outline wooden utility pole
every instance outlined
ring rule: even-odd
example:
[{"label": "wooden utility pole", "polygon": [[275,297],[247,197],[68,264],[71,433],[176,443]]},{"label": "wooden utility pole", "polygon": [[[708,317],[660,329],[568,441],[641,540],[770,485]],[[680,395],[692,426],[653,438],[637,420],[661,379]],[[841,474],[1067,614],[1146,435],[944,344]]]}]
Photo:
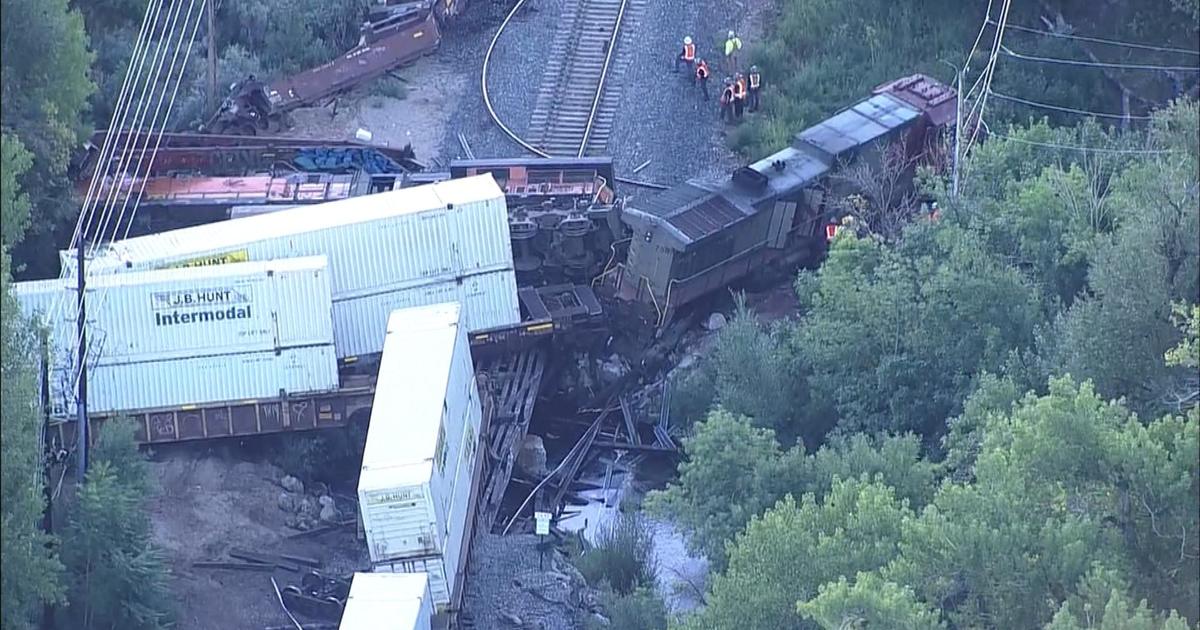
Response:
[{"label": "wooden utility pole", "polygon": [[214,22],[215,0],[205,0],[207,19],[207,41],[208,73],[208,110],[209,114],[216,111],[217,105],[217,57]]},{"label": "wooden utility pole", "polygon": [[86,477],[89,456],[88,449],[89,431],[87,409],[87,376],[86,355],[87,351],[86,332],[85,275],[84,239],[82,233],[78,239],[77,262],[78,312],[77,333],[78,348],[77,353],[78,379],[77,413],[77,439],[75,448],[77,452],[77,480],[82,484]]}]

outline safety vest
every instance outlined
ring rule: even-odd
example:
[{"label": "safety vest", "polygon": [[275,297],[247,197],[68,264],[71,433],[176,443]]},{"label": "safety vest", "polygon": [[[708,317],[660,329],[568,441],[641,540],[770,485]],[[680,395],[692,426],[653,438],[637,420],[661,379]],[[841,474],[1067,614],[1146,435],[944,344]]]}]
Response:
[{"label": "safety vest", "polygon": [[683,50],[683,57],[686,61],[690,61],[694,60],[695,56],[695,44],[685,44]]},{"label": "safety vest", "polygon": [[761,80],[760,79],[760,73],[751,73],[748,75],[749,81],[749,85],[750,89],[755,90],[759,89]]},{"label": "safety vest", "polygon": [[727,40],[725,44],[725,55],[727,56],[732,55],[735,51],[740,49],[742,46],[741,38],[735,37]]},{"label": "safety vest", "polygon": [[734,98],[739,100],[745,98],[746,94],[745,79],[740,78],[734,81],[733,89],[734,87],[733,94]]},{"label": "safety vest", "polygon": [[834,223],[830,223],[825,226],[825,230],[826,236],[827,241],[832,241],[837,235],[841,231],[841,226]]},{"label": "safety vest", "polygon": [[709,71],[707,63],[703,61],[696,66],[696,77],[702,80],[707,79],[709,75]]},{"label": "safety vest", "polygon": [[722,105],[728,105],[733,98],[734,94],[733,87],[731,86],[726,86],[722,93],[720,101]]}]

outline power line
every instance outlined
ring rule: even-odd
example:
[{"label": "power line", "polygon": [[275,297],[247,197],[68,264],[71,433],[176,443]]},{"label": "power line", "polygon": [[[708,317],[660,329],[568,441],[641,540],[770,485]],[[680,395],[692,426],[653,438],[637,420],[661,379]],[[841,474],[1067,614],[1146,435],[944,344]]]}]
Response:
[{"label": "power line", "polygon": [[996,138],[1028,145],[1065,150],[1070,150],[1093,153],[1139,155],[1160,155],[1176,153],[1175,151],[1158,149],[1122,149],[1063,144],[1030,140],[1010,135],[992,132],[985,122],[983,125],[988,131],[989,136]]},{"label": "power line", "polygon": [[[1130,48],[1164,52],[1170,52],[1200,56],[1200,50],[1193,50],[1171,47],[1157,46],[1145,44],[1063,33],[1044,30],[1018,25],[1010,25],[1006,27],[1019,31],[1038,34],[1054,38],[1069,39]],[[991,19],[989,13],[988,23],[995,26],[995,21]]]},{"label": "power line", "polygon": [[992,90],[991,95],[996,98],[1007,101],[1019,103],[1034,107],[1088,116],[1105,118],[1137,120],[1150,120],[1154,117],[1143,115],[1125,115],[1090,111],[1034,101],[1002,94]]},{"label": "power line", "polygon": [[1015,52],[1002,46],[1002,52],[1007,56],[1028,61],[1092,67],[1101,67],[1132,70],[1175,71],[1200,72],[1200,66],[1168,66],[1145,64],[1130,64],[1075,60],[1029,55]]}]

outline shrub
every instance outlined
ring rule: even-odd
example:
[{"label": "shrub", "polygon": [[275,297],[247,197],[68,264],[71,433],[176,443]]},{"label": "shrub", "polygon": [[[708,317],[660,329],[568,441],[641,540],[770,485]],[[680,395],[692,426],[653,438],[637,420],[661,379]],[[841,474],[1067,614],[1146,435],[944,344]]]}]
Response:
[{"label": "shrub", "polygon": [[605,627],[613,629],[628,630],[665,630],[667,626],[667,612],[663,601],[651,587],[639,587],[627,595],[621,595],[608,590],[601,594],[601,601],[610,622],[607,627],[595,620],[589,620],[587,627],[591,630],[598,630]]},{"label": "shrub", "polygon": [[652,534],[646,522],[635,514],[621,514],[613,524],[601,529],[590,549],[586,549],[576,560],[577,567],[590,584],[605,586],[619,596],[633,593],[637,588],[654,585],[655,565],[652,554],[653,547]]}]

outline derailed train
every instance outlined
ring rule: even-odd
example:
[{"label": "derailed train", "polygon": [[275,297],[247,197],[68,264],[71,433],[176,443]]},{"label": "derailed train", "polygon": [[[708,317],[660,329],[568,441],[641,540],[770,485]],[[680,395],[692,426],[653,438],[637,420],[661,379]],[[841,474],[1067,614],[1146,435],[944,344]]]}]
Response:
[{"label": "derailed train", "polygon": [[905,152],[903,183],[910,186],[914,164],[938,162],[945,131],[952,128],[956,117],[956,92],[950,87],[919,73],[878,86],[869,97],[794,136],[788,147],[734,171],[728,180],[714,184],[694,180],[621,209],[621,220],[628,231],[627,250],[613,258],[620,261],[604,271],[605,278],[619,299],[653,305],[660,324],[680,307],[743,278],[767,265],[792,265],[815,262],[828,246],[823,227],[834,218],[834,200],[854,192],[832,177],[852,163],[880,164],[889,146]]}]

